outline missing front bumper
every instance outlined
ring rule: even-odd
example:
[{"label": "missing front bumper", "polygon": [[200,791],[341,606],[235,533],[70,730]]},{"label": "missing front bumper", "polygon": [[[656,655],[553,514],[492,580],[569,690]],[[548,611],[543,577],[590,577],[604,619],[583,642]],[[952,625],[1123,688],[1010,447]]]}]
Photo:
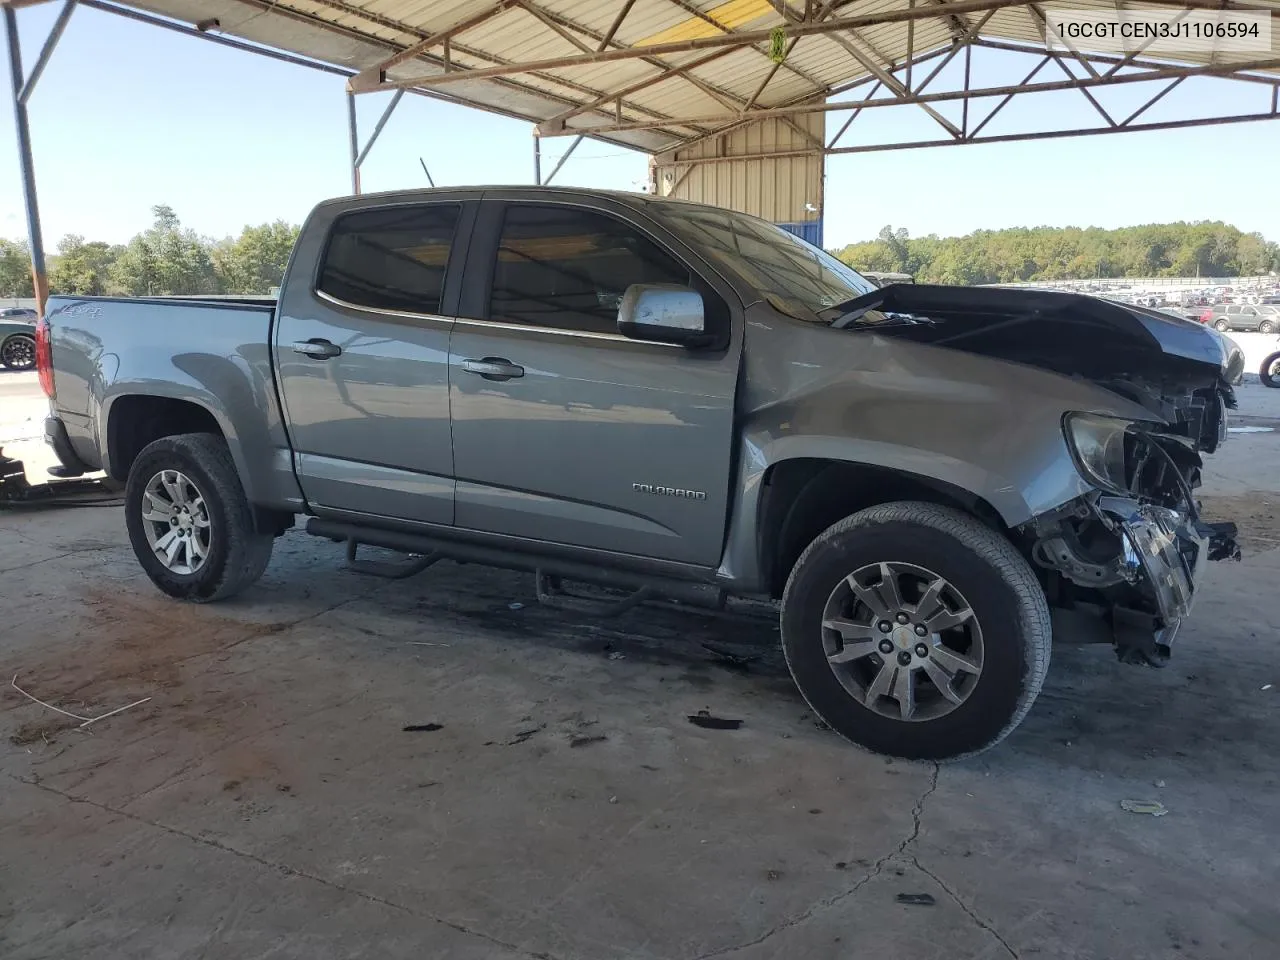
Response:
[{"label": "missing front bumper", "polygon": [[1161,618],[1167,623],[1174,623],[1189,614],[1194,602],[1197,582],[1210,554],[1211,535],[1203,526],[1171,509],[1118,497],[1100,497],[1097,507],[1104,520],[1118,529],[1122,537],[1125,566],[1138,582],[1145,584]]}]

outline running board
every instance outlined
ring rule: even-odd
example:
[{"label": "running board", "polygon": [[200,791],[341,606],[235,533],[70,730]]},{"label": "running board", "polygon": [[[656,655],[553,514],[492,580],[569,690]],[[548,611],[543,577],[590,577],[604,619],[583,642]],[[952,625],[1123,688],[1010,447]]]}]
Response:
[{"label": "running board", "polygon": [[[624,608],[604,615],[616,615],[647,599],[661,597],[680,601],[691,606],[719,608],[723,605],[724,589],[704,582],[679,580],[612,569],[593,564],[532,553],[523,553],[479,544],[459,542],[402,531],[391,530],[320,518],[310,518],[304,527],[308,534],[347,544],[348,561],[360,572],[399,578],[410,576],[443,559],[535,573],[538,577],[540,600],[544,592],[550,600],[558,588],[551,578],[563,578],[610,588],[636,591],[616,604],[598,604],[606,609],[626,604]],[[369,561],[356,561],[356,549],[362,544],[421,556],[403,564],[376,564],[378,571],[368,568]],[[586,598],[564,598],[587,603]]]}]

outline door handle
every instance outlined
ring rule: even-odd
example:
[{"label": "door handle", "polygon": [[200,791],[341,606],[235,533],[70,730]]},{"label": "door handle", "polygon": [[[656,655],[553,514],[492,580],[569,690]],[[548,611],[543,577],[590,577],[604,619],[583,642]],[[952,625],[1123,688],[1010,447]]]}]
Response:
[{"label": "door handle", "polygon": [[328,359],[338,356],[342,353],[342,348],[328,340],[321,338],[313,338],[306,341],[293,342],[293,352],[320,360]]},{"label": "door handle", "polygon": [[468,359],[462,361],[461,366],[464,371],[482,376],[487,380],[500,381],[523,377],[525,371],[523,367],[503,358],[491,357],[486,357],[480,360]]}]

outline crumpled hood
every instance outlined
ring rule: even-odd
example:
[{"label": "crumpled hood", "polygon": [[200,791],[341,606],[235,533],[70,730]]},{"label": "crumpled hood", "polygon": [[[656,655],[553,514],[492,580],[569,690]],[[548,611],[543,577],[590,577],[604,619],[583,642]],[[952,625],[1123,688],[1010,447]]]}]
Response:
[{"label": "crumpled hood", "polygon": [[1226,410],[1237,405],[1231,384],[1238,381],[1244,365],[1243,353],[1233,342],[1201,324],[1156,311],[1089,296],[1038,290],[899,284],[880,288],[831,310],[839,315],[832,326],[1017,362],[1089,381],[1137,402],[1211,453],[1226,436]]},{"label": "crumpled hood", "polygon": [[1077,324],[1084,335],[1090,328],[1104,329],[1137,345],[1169,355],[1213,366],[1230,380],[1233,365],[1237,374],[1244,364],[1243,352],[1237,346],[1204,325],[1155,310],[1079,294],[1010,288],[904,284],[896,284],[877,289],[840,307],[856,318],[867,310],[928,316],[937,313],[949,314],[986,315],[996,324],[1015,318],[1020,322],[1054,321]]}]

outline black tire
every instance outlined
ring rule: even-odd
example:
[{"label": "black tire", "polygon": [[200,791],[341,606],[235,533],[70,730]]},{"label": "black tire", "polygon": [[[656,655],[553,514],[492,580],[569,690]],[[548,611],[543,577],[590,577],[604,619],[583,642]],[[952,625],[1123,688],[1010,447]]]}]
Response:
[{"label": "black tire", "polygon": [[[792,569],[782,600],[781,628],[784,653],[795,682],[812,709],[843,737],[874,752],[912,759],[947,760],[971,755],[995,745],[1020,723],[1039,692],[1048,669],[1051,644],[1050,614],[1043,591],[1029,564],[1004,536],[959,510],[923,502],[896,502],[869,508],[838,522],[813,540]],[[981,628],[984,651],[981,670],[964,700],[937,718],[907,721],[872,710],[848,692],[829,663],[823,628],[824,608],[840,582],[862,567],[883,562],[916,565],[946,579],[966,600]]]},{"label": "black tire", "polygon": [[1259,375],[1261,382],[1268,388],[1280,388],[1280,351],[1266,357],[1261,364]]},{"label": "black tire", "polygon": [[34,336],[20,333],[9,336],[0,346],[0,361],[7,369],[22,370],[33,369],[36,365],[36,353]]},{"label": "black tire", "polygon": [[1274,332],[1275,326],[1273,322],[1269,320],[1265,320],[1260,322],[1258,329],[1258,332],[1264,334],[1270,334]]},{"label": "black tire", "polygon": [[[219,436],[202,432],[164,437],[146,446],[132,465],[125,491],[125,519],[132,546],[145,572],[160,590],[172,597],[195,602],[217,601],[235,595],[259,579],[269,562],[274,538],[271,534],[254,532],[253,516],[225,441]],[[148,541],[146,525],[150,522],[143,518],[146,485],[159,473],[165,470],[177,470],[188,478],[207,506],[210,535],[208,553],[202,565],[192,573],[178,573],[166,567]]]},{"label": "black tire", "polygon": [[1224,319],[1219,319],[1213,323],[1214,328],[1220,332],[1227,332],[1231,329],[1229,323]]}]

